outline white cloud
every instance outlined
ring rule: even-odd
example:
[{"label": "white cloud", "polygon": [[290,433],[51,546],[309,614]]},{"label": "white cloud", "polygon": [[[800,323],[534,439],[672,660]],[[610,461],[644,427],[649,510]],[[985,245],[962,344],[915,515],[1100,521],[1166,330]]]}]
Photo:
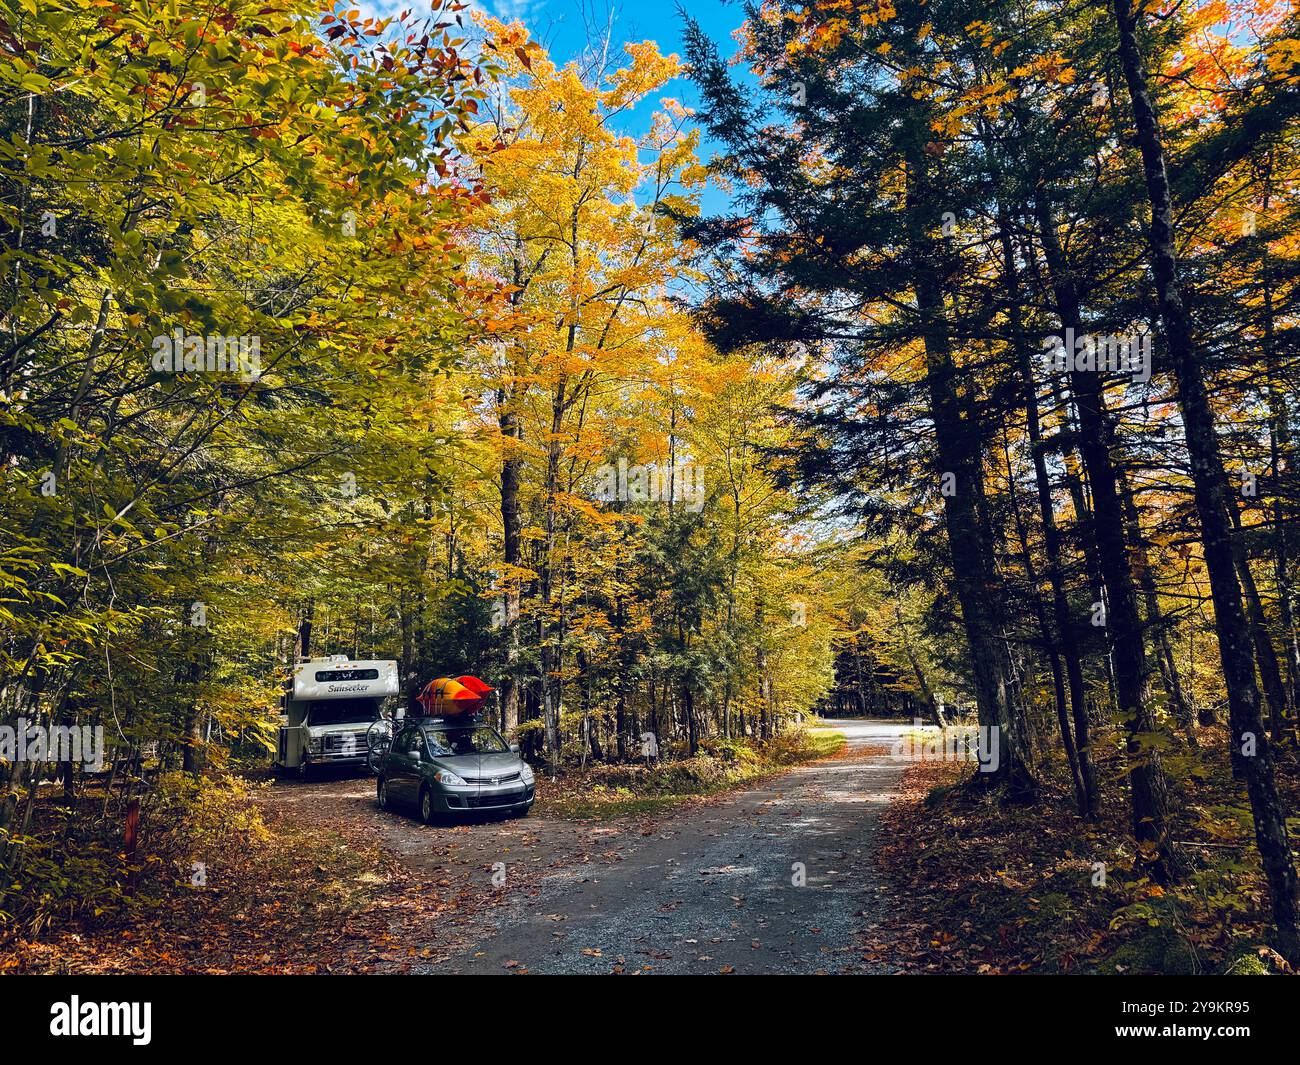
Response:
[{"label": "white cloud", "polygon": [[526,23],[544,6],[545,0],[484,0],[483,6],[491,10],[500,19],[507,22],[513,21],[517,19]]},{"label": "white cloud", "polygon": [[[519,20],[527,24],[540,15],[548,0],[467,0],[468,7],[460,13],[468,26],[472,14],[476,11],[488,13],[505,22]],[[340,0],[333,10],[359,10],[362,18],[382,19],[395,16],[408,9],[416,19],[430,14],[433,7],[433,0]]]}]

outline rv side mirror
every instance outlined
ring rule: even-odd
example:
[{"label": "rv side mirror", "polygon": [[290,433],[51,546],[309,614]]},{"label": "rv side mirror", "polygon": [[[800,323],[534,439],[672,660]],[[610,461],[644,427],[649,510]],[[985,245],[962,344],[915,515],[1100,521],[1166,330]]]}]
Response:
[{"label": "rv side mirror", "polygon": [[521,748],[519,744],[515,743],[510,745],[510,751],[517,754],[520,753]]}]

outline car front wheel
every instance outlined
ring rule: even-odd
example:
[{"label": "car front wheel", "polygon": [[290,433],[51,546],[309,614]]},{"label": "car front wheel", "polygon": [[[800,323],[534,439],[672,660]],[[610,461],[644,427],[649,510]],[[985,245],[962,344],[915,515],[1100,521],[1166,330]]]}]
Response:
[{"label": "car front wheel", "polygon": [[422,821],[427,825],[433,824],[436,818],[436,814],[430,790],[426,787],[421,790],[420,805],[420,812]]},{"label": "car front wheel", "polygon": [[389,799],[385,777],[379,777],[377,783],[377,802],[380,808],[384,810],[389,809]]}]

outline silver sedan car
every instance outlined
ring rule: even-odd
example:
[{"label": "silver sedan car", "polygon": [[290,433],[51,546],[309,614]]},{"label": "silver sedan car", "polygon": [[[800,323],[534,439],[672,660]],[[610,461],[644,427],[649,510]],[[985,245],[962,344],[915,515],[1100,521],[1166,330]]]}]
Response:
[{"label": "silver sedan car", "polygon": [[385,810],[404,805],[418,810],[425,824],[459,814],[494,812],[523,817],[534,802],[535,782],[533,771],[521,757],[517,747],[509,746],[496,730],[479,723],[461,723],[438,718],[409,721],[398,732],[387,751],[376,759],[378,805]]}]

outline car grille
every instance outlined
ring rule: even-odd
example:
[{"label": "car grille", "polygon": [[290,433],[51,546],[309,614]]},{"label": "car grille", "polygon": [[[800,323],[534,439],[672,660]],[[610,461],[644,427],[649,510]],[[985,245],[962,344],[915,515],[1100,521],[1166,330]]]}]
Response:
[{"label": "car grille", "polygon": [[526,794],[522,789],[516,791],[493,794],[466,797],[469,808],[477,808],[481,809],[516,805],[525,800]]},{"label": "car grille", "polygon": [[482,776],[478,777],[464,776],[463,778],[467,784],[482,785],[505,784],[513,783],[519,781],[521,775],[517,770],[516,772],[494,776]]},{"label": "car grille", "polygon": [[506,791],[476,795],[447,795],[446,800],[450,809],[494,809],[514,807],[533,801],[533,787],[521,786]]},{"label": "car grille", "polygon": [[327,757],[364,757],[367,751],[366,740],[366,733],[361,732],[353,733],[338,733],[326,735],[323,739],[322,752]]}]

